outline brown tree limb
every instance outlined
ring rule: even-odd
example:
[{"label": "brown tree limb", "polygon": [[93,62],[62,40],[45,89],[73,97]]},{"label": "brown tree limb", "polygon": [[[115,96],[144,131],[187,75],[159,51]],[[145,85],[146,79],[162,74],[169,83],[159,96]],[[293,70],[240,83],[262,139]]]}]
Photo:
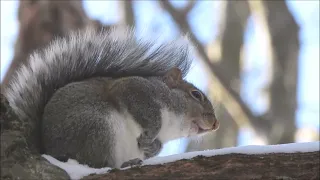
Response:
[{"label": "brown tree limb", "polygon": [[83,178],[86,180],[127,180],[131,179],[138,180],[147,180],[151,179],[156,180],[210,180],[214,179],[225,180],[254,180],[267,179],[296,180],[301,179],[316,180],[320,178],[319,171],[319,151],[315,152],[299,153],[287,153],[263,154],[257,155],[235,154],[231,154],[208,157],[199,156],[192,159],[181,160],[161,165],[151,165],[139,167],[135,167],[125,170],[112,170],[111,172],[101,175],[93,175]]}]

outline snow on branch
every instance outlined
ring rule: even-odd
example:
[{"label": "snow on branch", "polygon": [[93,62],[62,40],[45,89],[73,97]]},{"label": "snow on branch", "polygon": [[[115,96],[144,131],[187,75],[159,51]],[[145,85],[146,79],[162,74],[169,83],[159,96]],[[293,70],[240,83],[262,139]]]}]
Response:
[{"label": "snow on branch", "polygon": [[[42,155],[51,163],[65,170],[72,179],[80,179],[88,175],[85,179],[130,179],[130,174],[134,174],[139,179],[153,178],[160,179],[166,178],[171,179],[175,179],[177,173],[182,173],[181,179],[188,177],[192,179],[207,177],[215,178],[218,177],[222,178],[231,177],[231,175],[223,172],[231,171],[232,167],[237,169],[237,173],[244,179],[251,177],[266,177],[274,179],[281,176],[282,171],[276,169],[287,169],[282,176],[291,178],[302,177],[319,177],[316,170],[319,169],[319,142],[309,142],[307,143],[297,143],[277,145],[258,146],[254,145],[238,147],[226,148],[214,150],[191,152],[163,157],[156,157],[145,160],[140,167],[125,168],[120,170],[108,168],[95,169],[87,166],[78,164],[75,160],[70,159],[66,164],[46,155]],[[246,168],[257,169],[257,172],[247,171]],[[102,175],[94,175],[88,176],[91,174],[104,174]]]}]

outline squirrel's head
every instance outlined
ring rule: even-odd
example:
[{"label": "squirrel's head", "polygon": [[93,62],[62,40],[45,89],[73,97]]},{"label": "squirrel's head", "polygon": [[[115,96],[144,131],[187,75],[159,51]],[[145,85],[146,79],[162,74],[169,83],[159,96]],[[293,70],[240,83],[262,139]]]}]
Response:
[{"label": "squirrel's head", "polygon": [[192,84],[184,80],[183,79],[181,70],[177,68],[173,68],[167,72],[164,77],[164,81],[169,88],[179,90],[186,105],[186,115],[185,119],[187,128],[189,128],[189,136],[201,134],[219,129],[219,122],[216,118],[213,106],[211,102],[203,92],[197,88]]}]

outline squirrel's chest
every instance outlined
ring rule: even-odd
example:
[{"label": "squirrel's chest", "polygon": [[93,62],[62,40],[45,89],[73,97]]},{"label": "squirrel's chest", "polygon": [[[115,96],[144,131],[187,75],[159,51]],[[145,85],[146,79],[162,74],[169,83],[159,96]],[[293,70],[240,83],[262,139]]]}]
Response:
[{"label": "squirrel's chest", "polygon": [[113,127],[113,132],[115,135],[114,142],[113,144],[115,145],[114,150],[115,155],[116,165],[120,167],[122,163],[132,159],[137,158],[144,159],[144,154],[138,147],[137,139],[140,135],[142,131],[141,127],[137,124],[133,118],[128,114],[121,115],[117,113],[115,113],[111,115],[110,119],[112,119]]},{"label": "squirrel's chest", "polygon": [[178,115],[175,113],[164,108],[164,109],[161,110],[161,114],[162,120],[161,118],[162,123],[161,128],[158,135],[159,140],[164,143],[168,142],[168,141],[187,136],[188,131],[185,131],[188,129],[184,127],[183,115]]}]

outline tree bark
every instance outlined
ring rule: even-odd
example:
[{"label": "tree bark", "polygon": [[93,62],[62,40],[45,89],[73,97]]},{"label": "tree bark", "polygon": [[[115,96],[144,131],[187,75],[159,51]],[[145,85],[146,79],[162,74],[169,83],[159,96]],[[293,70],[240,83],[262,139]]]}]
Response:
[{"label": "tree bark", "polygon": [[107,174],[99,175],[94,175],[88,176],[82,179],[89,180],[128,180],[126,179],[145,180],[153,179],[162,180],[210,180],[214,179],[225,180],[229,180],[233,179],[238,180],[278,179],[285,180],[296,180],[300,179],[317,180],[320,178],[319,171],[319,151],[315,152],[301,153],[291,153],[287,154],[281,153],[256,155],[236,154],[231,154],[208,157],[199,156],[192,159],[185,160],[181,160],[161,165],[152,165],[139,167],[135,167],[125,170],[113,170]]},{"label": "tree bark", "polygon": [[36,149],[31,146],[27,144],[27,139],[26,132],[29,131],[30,125],[25,122],[20,121],[12,111],[6,99],[5,99],[1,93],[1,115],[0,119],[1,123],[1,179],[43,179],[69,179],[68,174],[63,170],[51,164],[46,160],[40,156]]}]

